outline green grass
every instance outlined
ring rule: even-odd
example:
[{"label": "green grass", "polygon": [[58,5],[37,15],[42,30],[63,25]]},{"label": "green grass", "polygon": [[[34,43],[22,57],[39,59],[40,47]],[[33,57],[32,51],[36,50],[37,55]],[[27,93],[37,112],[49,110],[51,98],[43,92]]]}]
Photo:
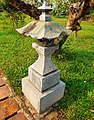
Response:
[{"label": "green grass", "polygon": [[[54,58],[54,56],[52,59],[54,63],[61,71],[61,80],[63,80],[66,84],[65,94],[62,100],[60,100],[59,104],[61,109],[63,109],[64,113],[64,117],[69,120],[93,120],[94,118],[94,67],[94,22],[82,22],[82,24],[83,30],[79,31],[78,33],[78,37],[74,39],[74,34],[71,34],[65,43],[62,47],[62,49],[61,53],[58,58]],[[21,79],[26,76],[28,75],[28,67],[32,64],[34,63],[38,56],[36,52],[32,47],[32,42],[35,42],[36,40],[29,37],[26,37],[17,33],[13,27],[12,26],[11,22],[8,18],[6,19],[5,20],[4,14],[0,13],[0,66],[1,68],[5,73],[8,78],[10,84],[16,92],[17,94],[21,94]],[[66,19],[58,18],[53,18],[54,21],[56,21],[65,26],[66,23]],[[27,16],[24,24],[28,23],[30,21],[28,17]]]}]

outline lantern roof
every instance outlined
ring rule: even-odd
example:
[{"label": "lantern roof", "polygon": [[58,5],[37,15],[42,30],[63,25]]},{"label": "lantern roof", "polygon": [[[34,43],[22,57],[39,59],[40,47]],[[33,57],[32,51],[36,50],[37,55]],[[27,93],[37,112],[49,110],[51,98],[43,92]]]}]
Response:
[{"label": "lantern roof", "polygon": [[15,29],[21,34],[23,34],[27,36],[30,36],[34,38],[40,39],[44,38],[49,39],[53,39],[59,37],[63,30],[64,31],[66,32],[67,30],[59,24],[55,22],[50,21],[52,22],[37,21],[33,21],[35,22],[32,22],[23,27],[19,29]]},{"label": "lantern roof", "polygon": [[[37,21],[30,22],[30,23],[19,29],[15,29],[21,34],[23,34],[27,36],[31,36],[33,38],[42,39],[46,39],[50,40],[49,39],[51,40],[57,38],[61,35],[61,33],[69,34],[70,32],[69,30],[65,30],[67,29],[65,28],[61,25],[55,22],[51,21],[51,16],[49,15],[49,11],[52,10],[52,9],[51,7],[47,5],[47,4],[45,0],[43,4],[40,8],[39,6],[39,9],[42,10],[42,14],[40,16],[39,20]],[[48,11],[46,11],[47,9]],[[63,35],[62,36],[63,38]]]}]

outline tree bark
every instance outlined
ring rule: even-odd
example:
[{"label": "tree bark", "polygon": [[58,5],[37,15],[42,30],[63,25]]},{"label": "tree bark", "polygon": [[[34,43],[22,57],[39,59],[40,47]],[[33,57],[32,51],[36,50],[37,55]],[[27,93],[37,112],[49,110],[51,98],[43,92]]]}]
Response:
[{"label": "tree bark", "polygon": [[80,25],[79,20],[85,16],[86,15],[90,14],[91,10],[94,9],[94,0],[83,0],[83,1],[71,4],[69,10],[69,16],[68,21],[66,27],[68,29],[73,30],[71,31],[76,31],[81,30],[81,26]]},{"label": "tree bark", "polygon": [[20,11],[32,17],[36,20],[38,20],[41,13],[32,3],[32,5],[24,2],[20,0],[9,0],[9,4],[11,5]]}]

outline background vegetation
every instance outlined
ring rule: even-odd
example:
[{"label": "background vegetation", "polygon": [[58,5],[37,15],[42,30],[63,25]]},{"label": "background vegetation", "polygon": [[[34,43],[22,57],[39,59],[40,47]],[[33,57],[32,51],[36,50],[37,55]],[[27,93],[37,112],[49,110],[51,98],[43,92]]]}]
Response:
[{"label": "background vegetation", "polygon": [[[74,39],[74,33],[70,35],[66,42],[65,43],[62,47],[62,50],[60,54],[55,58],[53,55],[52,59],[54,63],[61,71],[61,80],[63,80],[66,84],[65,94],[63,98],[59,103],[60,107],[64,112],[64,116],[61,116],[69,120],[93,120],[94,118],[94,22],[87,22],[83,21],[82,24],[83,30],[78,32],[78,37]],[[34,63],[38,56],[36,52],[32,47],[32,42],[34,42],[37,40],[30,38],[32,37],[26,37],[16,32],[14,28],[19,28],[15,25],[13,28],[13,24],[10,19],[6,17],[6,13],[4,13],[6,12],[0,13],[0,67],[5,73],[9,80],[10,84],[16,92],[17,94],[21,95],[21,82],[22,78],[28,75],[28,67],[32,64]],[[20,27],[23,26],[32,20],[31,18],[25,15],[21,15],[24,17],[24,22],[23,22],[18,26]],[[66,19],[58,18],[53,18],[54,21],[58,22],[64,26],[65,26],[66,22]]]}]

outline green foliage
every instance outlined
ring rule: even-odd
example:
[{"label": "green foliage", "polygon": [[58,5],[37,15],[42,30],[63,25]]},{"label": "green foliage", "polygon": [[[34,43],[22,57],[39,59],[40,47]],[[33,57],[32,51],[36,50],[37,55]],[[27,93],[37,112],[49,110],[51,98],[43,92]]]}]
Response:
[{"label": "green foliage", "polygon": [[63,0],[64,1],[60,0],[56,1],[58,0],[56,0],[52,1],[56,3],[56,8],[54,8],[52,12],[53,16],[62,17],[62,16],[67,14],[68,12],[69,5],[72,3],[79,2],[81,0],[67,0],[69,1]]},{"label": "green foliage", "polygon": [[70,3],[73,3],[83,1],[81,0],[69,0]]},{"label": "green foliage", "polygon": [[94,18],[94,10],[92,10],[91,14],[89,16],[92,18]]},{"label": "green foliage", "polygon": [[54,8],[52,12],[53,16],[62,17],[62,16],[67,14],[68,6],[68,2],[62,2],[62,0],[60,0],[56,2],[56,8]]},{"label": "green foliage", "polygon": [[[78,36],[76,39],[72,33],[62,47],[62,49],[61,54],[57,55],[60,57],[56,58],[52,57],[52,59],[54,63],[61,71],[60,79],[64,81],[66,83],[65,94],[61,101],[59,102],[60,108],[64,111],[64,115],[61,117],[63,117],[69,120],[93,120],[94,118],[94,67],[94,22],[82,22],[82,28],[84,29],[78,32]],[[32,42],[36,41],[37,40],[30,38],[32,37],[26,37],[17,33],[12,27],[12,24],[9,18],[7,18],[7,26],[5,23],[5,13],[0,13],[0,66],[1,68],[5,73],[9,80],[10,84],[16,92],[17,94],[21,94],[21,82],[22,78],[28,75],[28,67],[32,64],[34,63],[38,56],[36,52],[31,46]],[[63,25],[65,25],[67,19],[53,18],[54,21],[58,22]],[[29,16],[25,16],[25,21],[24,25],[30,21],[28,17]]]},{"label": "green foliage", "polygon": [[2,9],[6,12],[5,17],[10,19],[12,23],[13,28],[15,25],[17,27],[21,24],[23,24],[25,16],[23,15],[25,14],[23,14],[15,8],[10,5],[8,0],[3,0],[1,3]]},{"label": "green foliage", "polygon": [[52,15],[56,17],[62,17],[67,14],[67,7],[65,6],[60,6],[62,7],[57,8],[59,7],[54,8],[52,12]]}]

